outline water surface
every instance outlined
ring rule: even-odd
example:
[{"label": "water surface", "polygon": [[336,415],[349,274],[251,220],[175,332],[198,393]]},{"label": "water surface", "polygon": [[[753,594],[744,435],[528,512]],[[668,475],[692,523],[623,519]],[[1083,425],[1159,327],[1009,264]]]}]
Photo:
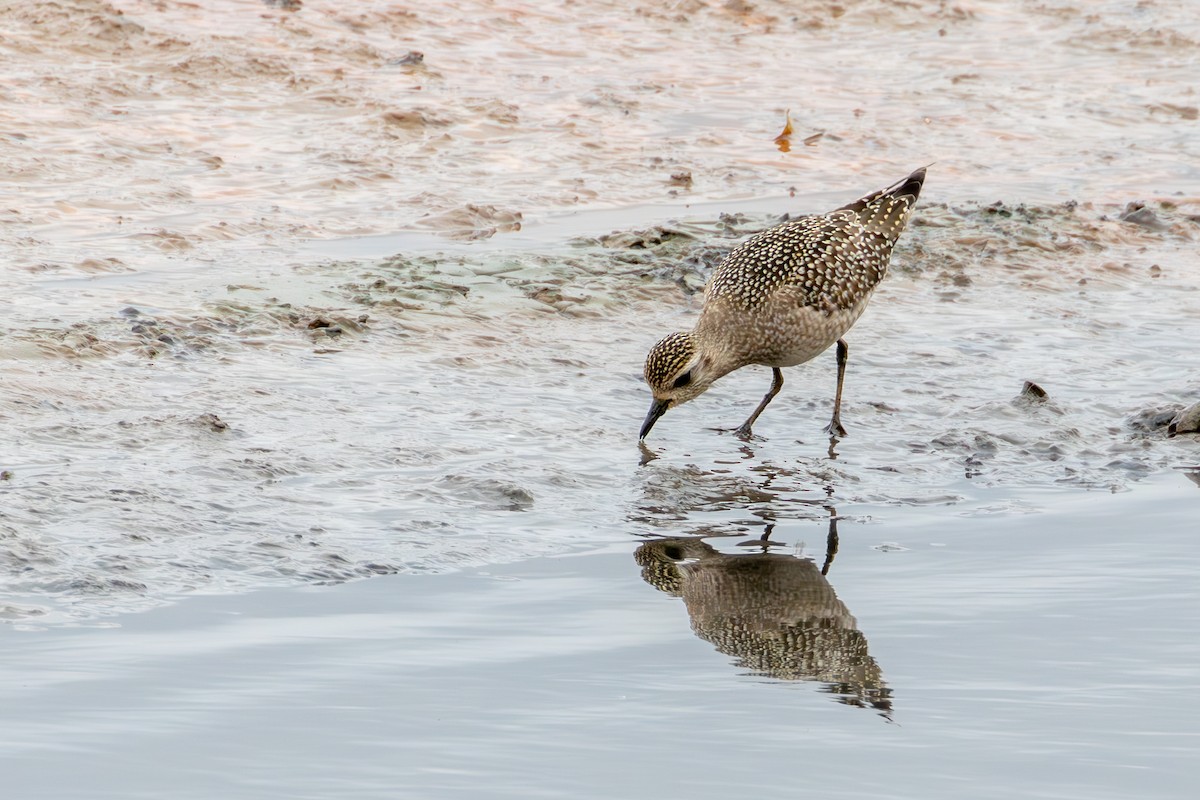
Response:
[{"label": "water surface", "polygon": [[[822,681],[774,678],[746,668],[694,634],[684,603],[644,582],[630,542],[592,546],[574,554],[446,575],[395,576],[332,586],[205,598],[126,618],[121,627],[7,635],[3,708],[5,774],[23,797],[355,797],[618,797],[635,795],[720,797],[739,792],[781,798],[804,792],[846,798],[1098,798],[1191,796],[1196,734],[1194,619],[1200,603],[1192,578],[1199,567],[1190,535],[1195,486],[1180,475],[1164,475],[1132,493],[1079,493],[1050,512],[1027,516],[990,514],[991,490],[963,508],[895,508],[840,528],[840,547],[826,579],[855,619],[890,694],[888,711],[855,706]],[[823,558],[828,523],[820,518],[776,525],[774,558]],[[708,539],[731,558],[757,558],[741,538]]]}]

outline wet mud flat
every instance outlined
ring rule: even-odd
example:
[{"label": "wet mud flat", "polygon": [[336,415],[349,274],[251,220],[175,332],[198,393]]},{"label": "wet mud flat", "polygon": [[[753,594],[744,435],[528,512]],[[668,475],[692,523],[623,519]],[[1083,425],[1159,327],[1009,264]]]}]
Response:
[{"label": "wet mud flat", "polygon": [[[420,7],[370,0],[352,4],[214,0],[201,6],[137,0],[50,0],[0,7],[0,55],[11,67],[9,85],[0,96],[0,183],[14,199],[0,216],[0,240],[20,269],[68,274],[145,273],[174,258],[224,265],[277,260],[304,239],[333,239],[406,230],[506,229],[549,211],[661,202],[741,199],[843,186],[848,177],[939,162],[936,183],[947,199],[1062,202],[1076,195],[1111,203],[1151,186],[1164,193],[1193,190],[1198,160],[1193,66],[1200,25],[1188,0],[967,2],[850,0],[727,2],[703,0],[551,0],[530,4],[467,0]],[[786,153],[774,139],[790,119],[794,131]]]},{"label": "wet mud flat", "polygon": [[8,330],[2,345],[11,386],[5,404],[4,550],[10,619],[38,624],[87,620],[156,605],[182,595],[347,580],[394,573],[446,572],[645,536],[754,531],[784,519],[822,519],[826,504],[865,521],[905,506],[964,508],[976,514],[1025,514],[1054,508],[1046,492],[1131,491],[1147,477],[1198,464],[1195,433],[1167,431],[1173,416],[1200,396],[1184,355],[1200,326],[1194,270],[1195,200],[1175,198],[1096,206],[923,205],[870,309],[853,331],[844,416],[851,435],[833,443],[819,430],[833,391],[832,355],[791,370],[784,391],[748,444],[712,431],[743,419],[769,381],[766,370],[742,369],[703,398],[666,417],[642,454],[634,441],[647,396],[639,371],[646,348],[667,331],[690,326],[707,273],[729,248],[780,216],[732,214],[674,220],[514,250],[430,237],[401,255],[376,261],[318,261],[283,266],[216,288],[207,272],[181,276],[186,302],[156,308],[155,287],[124,279],[89,279],[48,324]]}]

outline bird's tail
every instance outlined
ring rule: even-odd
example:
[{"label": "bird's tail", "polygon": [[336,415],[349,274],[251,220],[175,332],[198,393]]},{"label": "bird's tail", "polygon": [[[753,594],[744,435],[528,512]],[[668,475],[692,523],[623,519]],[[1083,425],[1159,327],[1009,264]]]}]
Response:
[{"label": "bird's tail", "polygon": [[882,236],[890,242],[894,242],[907,224],[911,211],[919,196],[926,176],[926,168],[922,167],[890,187],[877,191],[839,209],[857,212],[861,222],[868,231]]}]

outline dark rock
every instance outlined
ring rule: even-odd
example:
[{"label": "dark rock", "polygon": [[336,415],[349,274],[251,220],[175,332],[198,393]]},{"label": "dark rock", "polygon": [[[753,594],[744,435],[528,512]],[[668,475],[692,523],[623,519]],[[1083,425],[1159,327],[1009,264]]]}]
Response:
[{"label": "dark rock", "polygon": [[1180,411],[1172,418],[1167,427],[1167,437],[1173,437],[1179,434],[1196,432],[1200,431],[1200,403],[1196,403]]}]

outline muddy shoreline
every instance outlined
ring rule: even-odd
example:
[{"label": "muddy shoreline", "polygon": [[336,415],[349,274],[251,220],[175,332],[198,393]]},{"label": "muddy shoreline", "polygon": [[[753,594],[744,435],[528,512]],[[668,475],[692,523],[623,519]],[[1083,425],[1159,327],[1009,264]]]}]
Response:
[{"label": "muddy shoreline", "polygon": [[[0,527],[12,601],[50,620],[92,619],[167,603],[180,596],[511,562],[613,537],[729,525],[739,496],[761,498],[746,514],[811,514],[814,497],[886,507],[972,506],[980,492],[1001,489],[1022,510],[1029,491],[1125,491],[1168,468],[1194,464],[1194,434],[1166,435],[1173,413],[1200,397],[1184,355],[1195,334],[1196,149],[1193,60],[1200,24],[1179,2],[1084,4],[812,3],[649,0],[499,5],[469,0],[434,7],[220,0],[203,8],[138,0],[54,0],[0,10],[12,80],[0,96],[0,180],[12,199],[0,217],[6,391],[0,402],[5,508]],[[827,409],[830,374],[821,358],[797,370],[748,453],[712,433],[762,393],[762,375],[748,369],[655,431],[654,459],[641,468],[631,421],[645,412],[639,364],[662,333],[688,325],[710,267],[741,238],[788,215],[826,210],[933,161],[927,193],[869,312],[855,329],[846,412],[852,437],[832,452],[809,422]],[[1035,403],[1020,394],[1030,380],[1049,394]]]},{"label": "muddy shoreline", "polygon": [[[138,284],[123,284],[111,297],[108,316],[7,331],[2,346],[11,366],[6,433],[7,561],[23,568],[9,588],[34,602],[13,605],[39,617],[105,614],[157,605],[179,594],[453,569],[570,549],[594,534],[729,532],[753,519],[820,516],[819,500],[886,506],[973,505],[980,489],[1005,488],[1018,509],[1028,488],[1121,491],[1172,468],[1196,465],[1195,434],[1167,435],[1174,414],[1200,397],[1200,383],[1159,356],[1200,323],[1192,300],[1198,287],[1186,266],[1198,226],[1187,203],[1031,206],[923,204],[870,311],[851,334],[855,354],[848,385],[849,438],[834,449],[818,435],[833,371],[820,358],[800,368],[748,450],[713,432],[762,391],[754,370],[730,379],[655,434],[651,459],[639,471],[634,433],[645,398],[639,370],[646,347],[665,331],[691,323],[706,276],[725,251],[780,217],[733,213],[581,237],[524,251],[467,245],[373,261],[326,261],[288,266],[279,277],[214,288],[201,275],[194,308],[165,312],[136,300]],[[583,527],[564,530],[559,515],[569,507]],[[1021,388],[1035,381],[1049,396],[1032,398]]]}]

